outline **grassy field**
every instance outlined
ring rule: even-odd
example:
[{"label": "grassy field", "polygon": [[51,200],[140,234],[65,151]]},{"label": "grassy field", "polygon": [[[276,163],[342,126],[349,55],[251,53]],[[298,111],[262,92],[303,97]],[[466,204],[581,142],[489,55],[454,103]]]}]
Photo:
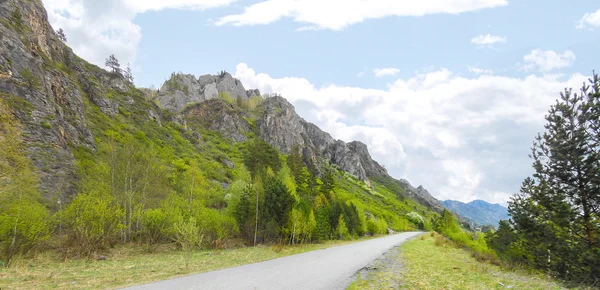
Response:
[{"label": "grassy field", "polygon": [[113,249],[106,261],[76,260],[61,261],[57,255],[49,252],[38,255],[34,258],[21,260],[12,268],[0,268],[0,289],[103,289],[134,285],[186,275],[242,265],[325,248],[359,241],[331,241],[326,243],[292,246],[287,246],[282,249],[270,246],[249,247],[224,250],[199,251],[194,253],[189,270],[185,269],[183,253],[166,247],[152,254],[144,252],[144,247],[140,246],[136,247],[130,246]]},{"label": "grassy field", "polygon": [[427,234],[409,241],[402,246],[394,253],[394,257],[385,257],[386,267],[377,267],[356,280],[348,289],[446,289],[563,289],[560,285],[540,276],[505,270],[489,263],[477,261],[470,253],[443,242],[442,236]]}]

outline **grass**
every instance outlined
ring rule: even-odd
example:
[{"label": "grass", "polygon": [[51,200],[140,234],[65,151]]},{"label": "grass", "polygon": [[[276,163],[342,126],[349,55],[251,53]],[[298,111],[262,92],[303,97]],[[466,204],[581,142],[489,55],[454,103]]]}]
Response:
[{"label": "grass", "polygon": [[444,242],[444,238],[436,234],[426,234],[412,240],[401,246],[395,256],[392,264],[402,263],[404,266],[402,270],[398,270],[390,271],[387,266],[376,270],[369,273],[366,278],[359,278],[347,289],[398,289],[509,289],[563,289],[560,285],[540,275],[526,273],[521,271],[510,271],[489,263],[477,261],[468,251],[454,247],[452,243]]},{"label": "grass", "polygon": [[151,254],[144,251],[144,246],[121,246],[111,250],[105,261],[87,260],[61,260],[55,253],[49,252],[40,254],[33,258],[19,260],[13,268],[0,268],[0,289],[99,289],[114,288],[142,284],[191,274],[199,273],[253,263],[359,241],[354,241],[331,241],[327,243],[287,246],[282,249],[270,246],[247,247],[222,250],[206,250],[194,252],[190,264],[189,270],[185,269],[183,253],[166,246]]}]

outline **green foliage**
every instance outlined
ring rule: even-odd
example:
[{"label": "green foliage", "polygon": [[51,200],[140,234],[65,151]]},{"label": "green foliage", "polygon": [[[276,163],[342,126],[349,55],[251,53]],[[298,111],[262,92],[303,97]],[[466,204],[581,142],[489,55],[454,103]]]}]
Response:
[{"label": "green foliage", "polygon": [[2,97],[4,104],[9,107],[13,110],[26,113],[26,114],[30,115],[34,107],[31,103],[24,99],[24,98],[12,95],[6,94],[0,92],[0,97]]},{"label": "green foliage", "polygon": [[184,253],[184,258],[186,269],[189,269],[192,251],[201,243],[203,238],[195,218],[190,216],[188,219],[179,222],[174,225],[175,232],[176,234],[175,239],[182,249]]},{"label": "green foliage", "polygon": [[496,253],[488,247],[483,233],[470,233],[465,231],[461,228],[457,219],[450,211],[444,210],[441,217],[440,217],[435,220],[434,227],[435,231],[447,237],[459,246],[467,248],[473,251],[477,255],[483,259],[485,259],[496,262],[497,258]]},{"label": "green foliage", "polygon": [[155,249],[156,245],[162,242],[168,241],[172,234],[170,230],[175,222],[162,207],[157,209],[149,209],[144,212],[141,221],[143,230],[142,232],[143,240],[147,243],[149,252],[151,252]]},{"label": "green foliage", "polygon": [[347,240],[351,239],[351,236],[347,226],[343,215],[340,215],[337,223],[338,225],[336,229],[336,233],[337,237],[341,240]]},{"label": "green foliage", "polygon": [[244,163],[250,172],[253,178],[259,175],[263,175],[267,168],[271,168],[273,171],[277,172],[282,166],[278,151],[273,147],[269,144],[261,139],[254,139],[247,142],[247,150],[244,156]]},{"label": "green foliage", "polygon": [[14,10],[10,13],[9,20],[12,27],[20,33],[24,32],[26,28],[25,24],[23,21],[23,17],[21,11],[19,7],[13,4],[12,7],[13,5]]},{"label": "green foliage", "polygon": [[33,90],[39,90],[41,86],[41,82],[39,77],[32,72],[27,68],[25,68],[20,74],[23,79],[28,87]]},{"label": "green foliage", "polygon": [[71,203],[64,213],[65,223],[70,228],[70,240],[69,246],[74,252],[70,255],[89,257],[93,255],[99,250],[104,249],[118,240],[118,231],[121,225],[120,221],[124,215],[123,210],[117,206],[116,200],[110,195],[100,192],[80,193]]},{"label": "green foliage", "polygon": [[218,95],[220,99],[230,104],[235,104],[236,102],[233,98],[229,92],[219,92],[219,95]]},{"label": "green foliage", "polygon": [[[600,194],[600,181],[599,177],[600,158],[600,77],[595,73],[589,84],[584,84],[579,94],[575,94],[569,89],[565,90],[546,116],[546,131],[535,138],[531,156],[535,173],[532,178],[525,179],[519,193],[515,195],[509,203],[509,212],[512,218],[515,233],[508,242],[492,236],[491,240],[504,257],[513,257],[512,249],[519,247],[525,252],[520,256],[529,258],[529,265],[546,270],[563,279],[580,281],[593,277],[600,278]],[[508,231],[504,224],[503,232]]]},{"label": "green foliage", "polygon": [[294,204],[294,200],[289,190],[282,181],[276,178],[271,177],[266,179],[264,192],[265,196],[264,201],[264,212],[266,220],[277,226],[277,230],[281,237],[283,232],[283,228],[287,225],[290,212]]},{"label": "green foliage", "polygon": [[388,232],[388,226],[385,220],[370,218],[371,219],[367,219],[367,226],[366,224],[368,234],[373,235],[387,234]]},{"label": "green foliage", "polygon": [[486,241],[490,248],[496,252],[500,259],[510,264],[522,265],[531,263],[531,259],[525,249],[522,238],[516,233],[508,221],[503,220],[499,222],[498,230],[488,232],[485,237]]},{"label": "green foliage", "polygon": [[165,81],[164,86],[167,90],[178,90],[184,92],[186,95],[189,94],[189,88],[188,86],[183,84],[183,74],[173,72],[168,80]]},{"label": "green foliage", "polygon": [[226,240],[234,237],[240,233],[235,218],[215,209],[205,208],[199,208],[194,215],[198,220],[198,226],[203,235],[205,241],[213,248],[221,248]]},{"label": "green foliage", "polygon": [[415,212],[411,212],[407,214],[406,215],[407,219],[412,223],[418,227],[419,229],[424,230],[425,228],[426,221],[425,220],[422,216]]},{"label": "green foliage", "polygon": [[38,179],[33,170],[31,162],[27,156],[23,144],[21,124],[14,118],[12,110],[0,99],[0,261],[6,266],[10,266],[13,258],[17,255],[26,253],[48,237],[50,231],[49,214],[46,208],[39,202],[41,198],[38,191]]},{"label": "green foliage", "polygon": [[52,129],[52,125],[45,121],[42,121],[41,126],[46,129]]}]

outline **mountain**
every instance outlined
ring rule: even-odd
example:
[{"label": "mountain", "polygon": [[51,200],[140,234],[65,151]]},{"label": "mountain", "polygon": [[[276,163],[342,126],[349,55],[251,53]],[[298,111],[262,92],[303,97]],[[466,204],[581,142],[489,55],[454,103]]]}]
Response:
[{"label": "mountain", "polygon": [[[407,180],[396,180],[377,162],[371,158],[366,145],[358,141],[348,143],[336,139],[313,124],[302,119],[288,101],[280,96],[263,97],[258,90],[246,89],[241,82],[226,72],[213,75],[194,76],[174,72],[158,91],[138,87],[118,72],[109,72],[81,59],[60,39],[49,23],[47,14],[40,0],[0,1],[0,100],[9,107],[19,124],[26,155],[35,168],[39,191],[51,212],[83,191],[94,190],[86,178],[95,174],[89,172],[95,163],[100,165],[113,146],[132,140],[148,146],[149,154],[170,171],[180,170],[181,162],[197,164],[209,182],[226,188],[234,182],[250,140],[260,138],[283,154],[290,154],[293,148],[300,148],[303,161],[319,177],[331,168],[339,170],[340,185],[351,193],[346,199],[353,198],[367,207],[373,204],[386,209],[376,212],[390,222],[408,211],[418,211],[426,217],[442,210],[442,204],[421,186],[415,188]],[[224,193],[211,206],[220,210],[226,202]],[[157,195],[176,190],[163,188]],[[173,178],[171,174],[165,174],[164,178]],[[164,187],[175,186],[165,182]],[[394,214],[388,213],[393,208]]]},{"label": "mountain", "polygon": [[[379,181],[395,188],[397,195],[411,198],[436,211],[441,211],[443,205],[421,186],[414,188],[407,180],[397,180],[389,176],[385,168],[373,159],[368,151],[367,145],[359,141],[355,141],[348,143],[335,139],[328,133],[323,131],[315,125],[302,119],[296,112],[294,106],[281,96],[275,95],[264,100],[261,105],[261,113],[257,118],[255,124],[261,138],[285,154],[289,154],[295,146],[301,147],[305,163],[316,165],[316,169],[321,169],[324,165],[331,164],[363,181],[370,183],[370,179]],[[216,103],[211,100],[221,98],[235,100],[237,104],[260,95],[259,90],[246,90],[238,79],[234,79],[228,72],[223,72],[219,75],[205,75],[197,77],[189,74],[172,74],[170,79],[165,82],[161,88],[160,93],[153,98],[161,104],[168,103],[164,108],[176,114],[182,113],[189,118],[193,115],[202,116],[206,125],[221,132],[226,136],[236,142],[245,141],[244,136],[250,132],[251,125],[247,113],[233,110],[224,111],[215,109]],[[214,92],[207,95],[207,91]]]},{"label": "mountain", "polygon": [[498,204],[491,204],[482,200],[475,200],[468,203],[463,203],[459,201],[450,200],[441,201],[444,207],[456,213],[461,217],[470,221],[476,225],[482,226],[486,225],[497,226],[500,220],[507,220],[511,217],[509,217],[507,208]]}]

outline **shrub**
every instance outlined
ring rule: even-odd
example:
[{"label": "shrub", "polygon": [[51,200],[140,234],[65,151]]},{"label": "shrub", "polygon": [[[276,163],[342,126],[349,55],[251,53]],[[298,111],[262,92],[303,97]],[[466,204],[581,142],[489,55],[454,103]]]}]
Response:
[{"label": "shrub", "polygon": [[170,236],[169,233],[169,229],[171,225],[169,218],[163,209],[149,209],[143,213],[141,220],[142,225],[143,229],[142,234],[143,239],[147,244],[151,253],[154,249],[155,245],[162,241],[168,240]]},{"label": "shrub", "polygon": [[0,214],[0,261],[4,261],[5,266],[10,266],[13,259],[16,255],[25,254],[38,244],[49,236],[50,231],[49,218],[49,214],[45,207],[36,202],[23,201],[19,201],[9,205],[8,209]]},{"label": "shrub", "polygon": [[184,258],[186,269],[189,269],[189,265],[191,258],[192,253],[195,248],[202,242],[202,236],[197,225],[195,217],[189,217],[187,220],[179,222],[174,225],[176,235],[175,238],[178,244],[181,246],[184,253]]},{"label": "shrub", "polygon": [[213,248],[220,248],[226,240],[231,238],[239,233],[239,229],[236,221],[234,217],[222,213],[215,209],[205,208],[201,208],[194,213],[199,222],[198,223],[199,230],[203,233],[204,241]]},{"label": "shrub", "polygon": [[66,210],[64,216],[66,225],[71,229],[70,238],[70,245],[74,251],[72,254],[78,257],[82,256],[89,257],[117,240],[118,232],[124,212],[117,206],[113,197],[109,195],[98,193],[84,193],[77,196],[72,202]]}]

